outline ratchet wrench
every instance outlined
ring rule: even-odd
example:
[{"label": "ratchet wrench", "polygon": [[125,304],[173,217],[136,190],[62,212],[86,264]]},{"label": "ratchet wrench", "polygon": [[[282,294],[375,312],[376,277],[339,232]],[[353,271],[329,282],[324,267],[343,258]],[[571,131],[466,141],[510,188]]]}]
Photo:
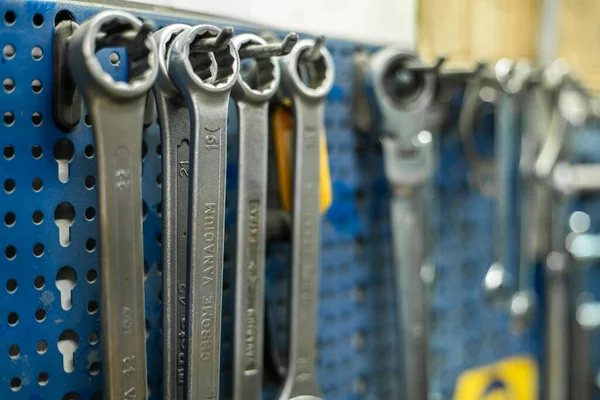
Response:
[{"label": "ratchet wrench", "polygon": [[162,148],[163,192],[163,230],[162,234],[163,258],[163,395],[164,399],[184,400],[185,334],[187,286],[186,282],[187,270],[187,253],[189,169],[190,143],[190,124],[189,113],[183,97],[170,80],[167,62],[171,44],[176,36],[190,27],[183,24],[174,24],[163,28],[154,34],[158,49],[159,74],[154,89],[161,135]]},{"label": "ratchet wrench", "polygon": [[186,342],[184,384],[188,400],[219,399],[219,383],[221,336],[221,316],[226,164],[227,158],[227,126],[228,104],[231,90],[239,75],[239,56],[231,40],[233,29],[221,29],[208,25],[197,25],[179,34],[172,45],[168,58],[169,75],[183,96],[188,107],[191,127],[190,140],[190,191],[188,225],[188,252]]},{"label": "ratchet wrench", "polygon": [[267,183],[268,141],[269,120],[268,118],[269,102],[278,89],[281,75],[279,65],[273,57],[288,54],[297,42],[297,34],[289,35],[281,45],[269,45],[265,39],[253,34],[244,34],[236,36],[233,40],[239,53],[241,61],[253,59],[249,69],[239,75],[231,94],[237,104],[239,124],[239,158],[237,224],[237,230],[234,345],[234,399],[258,400],[262,395],[264,320],[265,257],[266,245]]},{"label": "ratchet wrench", "polygon": [[[157,76],[158,70],[157,48],[154,39],[150,36],[152,27],[127,13],[119,11],[103,11],[84,23],[74,34],[69,44],[69,65],[74,79],[87,104],[91,114],[96,145],[98,174],[102,292],[102,332],[105,372],[105,399],[147,399],[147,392],[142,225],[141,166],[143,121],[147,95]],[[101,48],[114,46],[126,47],[128,54],[129,82],[117,82],[104,72],[95,54]]]},{"label": "ratchet wrench", "polygon": [[435,168],[433,136],[426,128],[433,125],[429,115],[434,99],[435,75],[410,70],[410,66],[422,64],[414,55],[394,48],[387,48],[376,53],[371,60],[368,75],[382,120],[384,163],[385,173],[392,190],[391,207],[391,217],[394,254],[398,322],[401,341],[399,359],[402,373],[400,399],[426,400],[428,395],[428,361],[426,289],[421,275],[426,261],[426,227],[422,192],[432,178]]},{"label": "ratchet wrench", "polygon": [[316,365],[316,343],[318,300],[318,284],[320,249],[320,144],[325,135],[324,116],[324,99],[333,86],[335,73],[332,56],[323,45],[324,38],[320,37],[315,40],[301,40],[288,56],[282,58],[282,88],[292,99],[295,118],[295,153],[292,237],[291,302],[289,338],[289,360],[286,378],[278,398],[280,400],[315,400],[324,398],[319,386]]}]

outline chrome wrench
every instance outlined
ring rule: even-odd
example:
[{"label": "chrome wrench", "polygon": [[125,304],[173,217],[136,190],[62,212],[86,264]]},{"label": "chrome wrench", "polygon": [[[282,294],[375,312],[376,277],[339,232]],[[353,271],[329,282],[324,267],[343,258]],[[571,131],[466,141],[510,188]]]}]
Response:
[{"label": "chrome wrench", "polygon": [[426,260],[425,220],[422,191],[432,178],[435,168],[433,136],[426,129],[432,125],[428,118],[434,99],[435,80],[433,75],[410,71],[408,67],[421,62],[413,55],[391,47],[377,52],[371,60],[369,75],[373,92],[382,120],[384,163],[385,173],[392,190],[391,211],[397,301],[398,331],[402,339],[399,357],[402,374],[400,399],[426,400],[428,395],[428,357],[426,292],[422,276]]},{"label": "chrome wrench", "polygon": [[190,129],[189,113],[183,97],[170,80],[167,62],[170,47],[175,37],[190,27],[183,24],[174,24],[163,28],[154,34],[158,49],[159,74],[154,89],[161,135],[162,149],[163,230],[162,235],[163,259],[163,395],[164,399],[185,400],[184,381],[185,359],[185,319],[187,291],[186,277],[187,273],[187,252],[188,212],[189,208],[188,195],[189,183]]},{"label": "chrome wrench", "polygon": [[290,34],[281,45],[269,45],[265,39],[253,34],[242,34],[233,39],[240,56],[240,60],[253,59],[253,64],[244,64],[251,66],[247,73],[241,72],[231,93],[237,104],[239,125],[239,159],[237,221],[237,229],[234,344],[234,375],[233,396],[235,400],[256,400],[262,397],[265,264],[266,238],[268,138],[269,122],[269,101],[278,89],[280,81],[280,67],[273,57],[288,54],[297,41],[297,34]]},{"label": "chrome wrench", "polygon": [[335,74],[333,60],[329,52],[323,46],[323,37],[316,40],[301,40],[288,56],[282,58],[282,88],[292,99],[295,118],[295,145],[292,246],[291,295],[291,308],[289,338],[289,363],[283,388],[278,396],[278,400],[315,400],[324,398],[319,386],[316,365],[316,343],[318,300],[318,284],[320,249],[320,143],[325,132],[324,119],[324,98],[332,88]]},{"label": "chrome wrench", "polygon": [[187,103],[191,125],[190,142],[190,181],[188,255],[186,341],[184,384],[188,400],[219,399],[222,281],[225,201],[225,179],[227,152],[226,144],[228,105],[231,90],[239,73],[239,56],[231,41],[232,29],[221,29],[208,25],[198,25],[179,34],[172,45],[168,61],[169,75]]},{"label": "chrome wrench", "polygon": [[[152,27],[127,13],[119,11],[103,11],[84,23],[73,35],[68,49],[69,65],[74,79],[88,106],[92,119],[97,152],[99,207],[102,304],[102,332],[105,373],[105,399],[147,399],[147,392],[142,225],[141,166],[143,121],[147,95],[157,76],[158,64],[156,43],[150,35]],[[95,54],[102,47],[124,46],[129,54],[129,82],[115,82],[102,68]]]}]

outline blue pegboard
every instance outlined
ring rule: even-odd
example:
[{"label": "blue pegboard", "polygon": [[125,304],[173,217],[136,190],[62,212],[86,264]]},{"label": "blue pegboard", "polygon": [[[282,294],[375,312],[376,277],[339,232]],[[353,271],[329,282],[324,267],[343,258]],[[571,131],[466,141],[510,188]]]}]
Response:
[{"label": "blue pegboard", "polygon": [[[97,6],[63,2],[5,0],[0,6],[0,48],[11,45],[16,53],[9,59],[5,54],[0,64],[0,78],[6,85],[0,92],[0,113],[5,114],[5,123],[0,123],[0,146],[6,150],[0,161],[0,179],[9,190],[14,181],[14,191],[0,190],[0,213],[6,220],[0,224],[0,247],[9,256],[15,248],[16,258],[0,255],[0,281],[7,285],[0,295],[0,365],[0,399],[100,399],[102,384],[99,312],[93,302],[99,303],[98,249],[88,250],[98,237],[96,188],[87,189],[96,172],[92,130],[84,121],[69,135],[58,130],[51,119],[52,43],[55,15],[67,9],[79,24],[101,9]],[[328,40],[327,45],[334,58],[337,73],[336,82],[326,102],[326,122],[334,201],[323,222],[318,343],[320,380],[326,399],[397,399],[398,368],[393,354],[397,354],[395,307],[387,187],[377,135],[358,135],[351,128],[351,98],[354,70],[351,57],[358,46],[351,42]],[[436,184],[440,214],[435,220],[437,277],[433,293],[431,357],[433,361],[432,390],[449,400],[458,374],[465,369],[491,362],[507,355],[531,351],[533,340],[508,334],[506,312],[488,308],[481,297],[480,283],[492,259],[492,200],[473,191],[468,183],[469,170],[455,131],[450,129],[439,136],[441,155]],[[161,245],[160,135],[156,123],[144,132],[145,152],[143,164],[144,230],[148,366],[151,399],[161,399]],[[223,304],[222,394],[230,396],[232,349],[236,187],[237,175],[237,122],[235,108],[230,107],[229,150]],[[277,340],[285,358],[287,270],[290,263],[288,243],[274,242],[268,244],[268,302],[278,331]],[[73,372],[65,373],[57,342],[62,332],[71,329],[79,336]],[[70,244],[61,246],[54,218],[56,207],[66,201],[74,210]],[[76,277],[70,310],[62,309],[56,281],[57,272],[66,265],[73,269]],[[69,165],[69,180],[63,183],[58,178],[54,149],[58,140],[69,140],[75,149]],[[196,24],[201,22],[136,12],[138,16],[156,21],[158,27],[177,22]],[[124,70],[108,63],[108,51],[100,55],[106,69],[121,78]],[[491,143],[492,127],[488,118],[479,135]],[[44,55],[38,61],[32,57],[32,48],[39,47]],[[34,248],[38,242],[43,245],[43,255],[34,256]],[[37,192],[31,186],[37,177],[44,183]],[[455,126],[457,109],[452,110],[450,125]],[[246,27],[236,27],[237,32],[253,31]]]}]

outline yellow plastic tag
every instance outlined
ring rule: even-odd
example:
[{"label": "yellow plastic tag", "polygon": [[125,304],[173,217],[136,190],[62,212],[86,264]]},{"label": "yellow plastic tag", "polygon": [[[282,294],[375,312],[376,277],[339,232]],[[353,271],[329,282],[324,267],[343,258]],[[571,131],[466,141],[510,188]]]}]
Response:
[{"label": "yellow plastic tag", "polygon": [[[272,121],[277,168],[280,191],[280,197],[283,209],[290,212],[292,208],[293,186],[293,169],[292,162],[293,158],[292,151],[294,147],[293,142],[293,132],[294,124],[289,108],[282,106],[277,106],[273,115],[273,121]],[[326,139],[323,131],[320,136],[320,210],[322,214],[328,210],[333,201],[332,194],[331,180]]]},{"label": "yellow plastic tag", "polygon": [[536,363],[531,357],[519,356],[505,359],[490,365],[466,371],[458,379],[454,396],[454,400],[538,400],[538,372]]}]

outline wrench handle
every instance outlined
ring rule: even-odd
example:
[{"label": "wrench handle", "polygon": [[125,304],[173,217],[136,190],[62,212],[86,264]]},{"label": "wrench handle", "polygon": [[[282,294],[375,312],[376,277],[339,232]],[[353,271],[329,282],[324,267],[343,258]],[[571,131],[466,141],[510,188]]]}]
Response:
[{"label": "wrench handle", "polygon": [[210,93],[196,92],[187,93],[191,127],[191,149],[189,227],[190,235],[188,243],[188,304],[186,324],[187,338],[186,370],[184,378],[189,400],[219,399],[219,380],[220,364],[222,280],[225,203],[225,191],[227,148],[227,123],[229,92]]},{"label": "wrench handle", "polygon": [[190,130],[189,113],[186,107],[168,98],[161,90],[156,90],[156,99],[162,138],[163,196],[163,233],[162,237],[163,257],[163,348],[164,399],[184,400],[185,338],[187,291],[187,243],[189,202],[188,198],[189,184]]},{"label": "wrench handle", "polygon": [[143,119],[146,95],[121,102],[99,95],[91,94],[87,96],[89,108],[91,112],[97,152],[99,207],[102,308],[102,332],[105,372],[105,397],[113,399],[147,399],[145,320],[142,220],[141,162]]},{"label": "wrench handle", "polygon": [[391,214],[392,226],[396,227],[393,232],[394,262],[396,266],[396,279],[397,307],[400,312],[400,316],[397,321],[402,339],[400,348],[401,352],[401,366],[403,373],[402,391],[405,399],[426,400],[428,385],[427,364],[428,354],[425,287],[421,275],[425,260],[424,218],[421,199],[417,192],[410,196],[402,196],[394,195],[391,200]]},{"label": "wrench handle", "polygon": [[262,389],[264,305],[267,193],[268,127],[268,103],[257,104],[237,101],[240,128],[239,137],[239,189],[237,215],[236,301],[235,305],[234,388],[234,400],[255,400],[261,398]]}]

